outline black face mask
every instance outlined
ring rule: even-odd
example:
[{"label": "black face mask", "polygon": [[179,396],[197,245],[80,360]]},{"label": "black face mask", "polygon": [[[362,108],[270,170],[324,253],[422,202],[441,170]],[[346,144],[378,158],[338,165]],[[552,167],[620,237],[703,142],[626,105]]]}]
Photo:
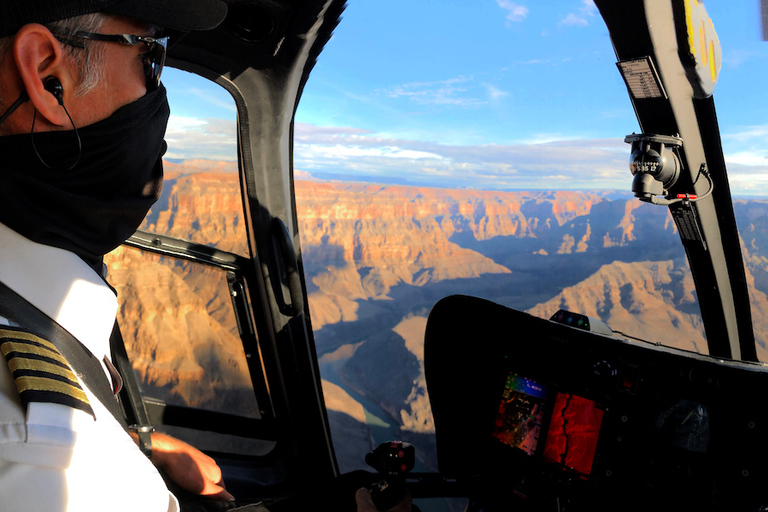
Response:
[{"label": "black face mask", "polygon": [[[77,137],[74,131],[34,133],[34,143],[43,160],[54,169],[47,168],[36,154],[29,134],[0,137],[0,222],[33,241],[71,251],[93,266],[97,266],[103,255],[117,247],[134,232],[162,190],[162,158],[167,146],[163,139],[170,113],[165,90],[162,84],[159,89],[119,109],[109,118],[78,129],[83,147],[78,159]],[[65,170],[76,161],[74,168]]]}]

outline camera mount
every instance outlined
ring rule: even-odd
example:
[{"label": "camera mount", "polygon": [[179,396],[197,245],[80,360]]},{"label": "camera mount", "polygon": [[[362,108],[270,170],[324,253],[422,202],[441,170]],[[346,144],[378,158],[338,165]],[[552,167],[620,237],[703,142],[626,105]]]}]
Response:
[{"label": "camera mount", "polygon": [[694,202],[709,196],[713,188],[713,184],[706,167],[703,162],[699,170],[699,175],[704,174],[710,185],[709,189],[701,198],[689,193],[683,194],[677,194],[674,198],[669,196],[669,191],[677,182],[680,176],[682,165],[677,150],[683,146],[683,139],[677,136],[670,136],[654,134],[633,134],[625,136],[624,142],[631,144],[631,153],[629,161],[630,171],[634,177],[632,185],[632,193],[642,201],[655,204],[668,205],[684,201]]},{"label": "camera mount", "polygon": [[654,196],[666,196],[669,190],[677,181],[680,175],[681,163],[675,149],[683,146],[683,141],[680,137],[649,134],[633,134],[625,137],[625,142],[631,144],[631,152],[629,164],[630,170],[633,176],[632,191],[637,197],[644,201],[651,202],[650,198]]}]

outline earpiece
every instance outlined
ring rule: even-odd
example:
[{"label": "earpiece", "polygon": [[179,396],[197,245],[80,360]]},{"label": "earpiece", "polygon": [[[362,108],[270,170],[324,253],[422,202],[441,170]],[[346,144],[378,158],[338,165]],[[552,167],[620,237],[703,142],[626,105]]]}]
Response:
[{"label": "earpiece", "polygon": [[53,76],[48,76],[44,81],[44,89],[52,94],[58,101],[59,105],[63,106],[63,87],[60,81],[57,77]]},{"label": "earpiece", "polygon": [[[59,79],[54,76],[48,76],[43,80],[44,89],[53,95],[68,117],[77,140],[78,154],[76,159],[66,171],[72,170],[78,163],[82,154],[82,142],[77,129],[69,113],[64,105],[63,95],[64,95],[63,87]],[[35,142],[35,125],[38,111],[35,107],[30,132],[30,136],[32,147],[40,162],[48,169],[55,169],[46,162],[38,151]],[[30,100],[25,91],[17,102],[19,104],[24,101]],[[0,120],[1,123],[9,114],[7,112]]]}]

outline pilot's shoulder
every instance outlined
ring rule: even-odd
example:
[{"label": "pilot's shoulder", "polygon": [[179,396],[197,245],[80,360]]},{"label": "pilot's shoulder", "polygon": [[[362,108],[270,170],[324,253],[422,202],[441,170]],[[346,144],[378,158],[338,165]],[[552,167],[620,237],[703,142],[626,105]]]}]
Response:
[{"label": "pilot's shoulder", "polygon": [[87,419],[93,421],[93,410],[75,374],[65,359],[52,343],[22,328],[0,326],[0,352],[4,358],[0,365],[0,460],[15,460],[23,462],[39,458],[30,451],[41,451],[41,457],[56,457],[50,452],[70,449],[75,444],[77,424]]},{"label": "pilot's shoulder", "polygon": [[54,403],[81,410],[93,416],[93,410],[75,374],[57,348],[50,342],[22,328],[2,327],[0,331],[0,349],[13,379],[22,405],[28,411],[31,403]]}]

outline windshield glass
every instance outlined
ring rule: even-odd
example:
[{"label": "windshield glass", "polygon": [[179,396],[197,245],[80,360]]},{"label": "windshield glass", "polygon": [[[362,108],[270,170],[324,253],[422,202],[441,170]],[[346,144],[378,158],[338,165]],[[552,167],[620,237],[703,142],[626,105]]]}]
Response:
[{"label": "windshield glass", "polygon": [[[305,90],[296,119],[294,160],[297,204],[310,309],[337,454],[343,471],[364,467],[364,455],[375,443],[397,438],[415,442],[423,469],[435,470],[432,420],[424,383],[422,342],[426,318],[435,300],[452,293],[475,295],[548,319],[560,308],[599,318],[619,333],[692,351],[708,352],[693,278],[674,222],[666,207],[644,204],[633,197],[624,136],[640,130],[603,20],[591,0],[532,3],[497,0],[471,6],[465,2],[361,2],[349,4],[343,20],[320,57]],[[761,92],[768,52],[761,38],[757,3],[706,3],[723,47],[723,67],[715,98],[744,251],[760,360],[768,361],[766,349],[768,301],[768,202],[766,105]]]}]

